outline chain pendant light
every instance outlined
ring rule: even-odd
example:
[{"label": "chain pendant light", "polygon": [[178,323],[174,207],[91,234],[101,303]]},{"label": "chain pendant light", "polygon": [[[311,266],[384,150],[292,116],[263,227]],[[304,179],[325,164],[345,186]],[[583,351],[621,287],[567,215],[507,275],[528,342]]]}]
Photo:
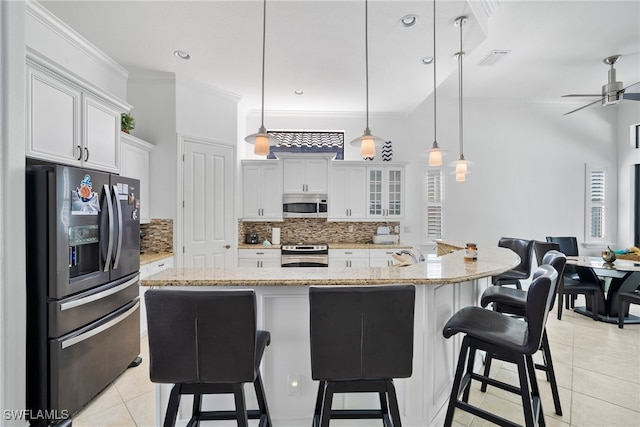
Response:
[{"label": "chain pendant light", "polygon": [[434,0],[433,3],[433,111],[434,140],[430,150],[428,152],[428,164],[431,168],[443,165],[443,155],[447,153],[439,148],[437,141],[437,98],[436,94],[437,86],[436,72],[437,68],[436,43],[436,0]]},{"label": "chain pendant light", "polygon": [[263,0],[263,22],[262,45],[262,79],[261,84],[262,88],[261,95],[261,124],[257,133],[251,134],[244,138],[246,142],[254,145],[254,154],[259,155],[269,155],[269,147],[277,145],[278,141],[276,138],[268,134],[264,125],[264,86],[265,64],[265,57],[266,21],[266,0]]},{"label": "chain pendant light", "polygon": [[380,147],[384,141],[384,140],[371,134],[369,127],[369,92],[368,88],[369,84],[368,73],[368,0],[365,0],[365,63],[366,85],[366,127],[363,133],[363,135],[351,141],[349,145],[356,146],[360,145],[360,154],[363,159],[368,157],[372,158],[375,157],[376,151],[376,146]]},{"label": "chain pendant light", "polygon": [[456,19],[454,24],[460,28],[460,48],[459,52],[455,54],[458,60],[459,100],[459,132],[460,152],[460,156],[458,160],[449,165],[455,167],[454,173],[456,177],[456,181],[461,182],[465,181],[466,174],[470,173],[467,166],[472,165],[472,162],[466,160],[463,151],[463,77],[462,58],[464,54],[462,47],[462,27],[467,21],[467,16],[461,16]]}]

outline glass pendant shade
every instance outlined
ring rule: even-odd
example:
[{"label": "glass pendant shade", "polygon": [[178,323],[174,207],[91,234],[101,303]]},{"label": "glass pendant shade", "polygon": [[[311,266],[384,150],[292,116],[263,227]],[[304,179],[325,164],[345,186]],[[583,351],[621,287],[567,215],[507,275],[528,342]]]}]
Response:
[{"label": "glass pendant shade", "polygon": [[464,182],[465,180],[466,174],[464,173],[456,173],[456,181],[459,182]]},{"label": "glass pendant shade", "polygon": [[439,147],[436,140],[434,141],[432,146],[428,153],[428,166],[433,167],[441,166],[443,163],[443,155],[447,153]]},{"label": "glass pendant shade", "polygon": [[360,154],[362,158],[375,157],[376,153],[376,147],[380,147],[384,144],[384,140],[371,134],[369,128],[366,128],[363,135],[351,141],[350,145],[360,147]]},{"label": "glass pendant shade", "polygon": [[270,150],[270,146],[275,146],[280,142],[273,136],[268,134],[263,126],[261,126],[258,132],[247,136],[245,139],[246,142],[254,145],[254,154],[259,155],[268,155]]}]

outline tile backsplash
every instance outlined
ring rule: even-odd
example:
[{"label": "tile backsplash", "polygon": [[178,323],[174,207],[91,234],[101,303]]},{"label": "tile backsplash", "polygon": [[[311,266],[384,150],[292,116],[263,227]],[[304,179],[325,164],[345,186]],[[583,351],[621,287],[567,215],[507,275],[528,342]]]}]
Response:
[{"label": "tile backsplash", "polygon": [[309,243],[372,243],[372,237],[376,232],[378,226],[386,226],[390,228],[392,234],[399,234],[394,232],[394,228],[400,226],[399,221],[361,222],[330,222],[325,219],[306,218],[302,219],[287,219],[281,222],[238,222],[238,235],[239,243],[244,243],[245,233],[257,233],[261,242],[265,239],[271,240],[271,228],[276,227],[281,229],[281,244],[298,242]]},{"label": "tile backsplash", "polygon": [[145,234],[140,241],[140,250],[143,251],[166,252],[173,252],[173,219],[151,219],[149,223],[140,225],[140,231]]}]

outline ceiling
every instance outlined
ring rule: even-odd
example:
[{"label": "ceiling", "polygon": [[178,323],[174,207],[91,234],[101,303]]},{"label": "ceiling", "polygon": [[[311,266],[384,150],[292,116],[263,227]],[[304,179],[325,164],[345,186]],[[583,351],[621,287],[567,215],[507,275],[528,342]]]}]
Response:
[{"label": "ceiling", "polygon": [[[468,23],[463,26],[464,76],[464,97],[499,98],[532,101],[567,103],[568,110],[592,99],[561,99],[560,95],[574,93],[598,93],[607,80],[608,66],[601,61],[612,54],[624,55],[616,66],[618,79],[627,86],[640,80],[640,0],[617,1],[439,0],[436,5],[437,57],[438,96],[455,96],[457,92],[457,65],[453,56],[459,49],[459,29],[452,24],[458,16],[469,15]],[[260,110],[263,2],[259,0],[210,1],[77,1],[41,0],[41,4],[133,74],[141,72],[171,72],[182,78],[198,80],[237,95],[248,110]],[[265,109],[275,111],[364,111],[366,103],[364,1],[268,0],[267,6],[265,80]],[[433,91],[433,65],[424,65],[420,59],[433,54],[433,1],[369,0],[369,107],[372,112],[409,113]],[[509,54],[492,66],[476,65],[493,49],[510,50]],[[416,25],[405,29],[399,22],[407,13],[419,16]],[[190,60],[180,60],[173,55],[174,50],[184,50],[192,56]]]}]

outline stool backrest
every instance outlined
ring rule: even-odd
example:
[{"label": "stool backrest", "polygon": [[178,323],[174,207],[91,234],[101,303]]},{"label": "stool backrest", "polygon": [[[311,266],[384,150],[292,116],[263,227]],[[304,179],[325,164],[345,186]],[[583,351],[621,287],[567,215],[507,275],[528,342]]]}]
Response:
[{"label": "stool backrest", "polygon": [[558,274],[555,268],[550,265],[542,265],[535,270],[532,281],[527,291],[526,302],[526,318],[528,331],[527,340],[524,344],[524,354],[534,354],[540,347],[547,318],[555,295],[555,291],[558,278]]},{"label": "stool backrest", "polygon": [[559,244],[550,242],[534,241],[534,250],[536,258],[537,264],[539,266],[544,264],[543,259],[546,253],[552,250],[560,251],[560,247]]},{"label": "stool backrest", "polygon": [[414,285],[390,285],[392,286],[336,287],[313,287],[309,288],[311,354],[312,376],[313,380],[346,380],[404,378],[411,376],[413,355],[415,292]]},{"label": "stool backrest", "polygon": [[578,248],[577,239],[574,237],[553,237],[547,236],[545,241],[552,243],[557,243],[560,247],[559,251],[563,253],[568,256],[578,256]]},{"label": "stool backrest", "polygon": [[[550,265],[557,271],[558,277],[554,285],[553,294],[551,305],[553,307],[558,289],[561,285],[566,264],[566,257],[563,253],[558,250],[551,250],[546,252],[540,264],[542,265]],[[558,244],[551,243],[549,245],[556,245]]]},{"label": "stool backrest", "polygon": [[531,269],[533,247],[534,241],[516,238],[501,237],[497,246],[511,249],[513,251],[521,258],[521,263],[512,270],[521,272],[529,276]]},{"label": "stool backrest", "polygon": [[203,291],[152,289],[145,292],[148,328],[150,371],[151,382],[161,383],[214,382],[233,383],[254,381],[256,373],[254,364],[256,341],[256,304],[254,292],[250,290],[234,291]]}]

